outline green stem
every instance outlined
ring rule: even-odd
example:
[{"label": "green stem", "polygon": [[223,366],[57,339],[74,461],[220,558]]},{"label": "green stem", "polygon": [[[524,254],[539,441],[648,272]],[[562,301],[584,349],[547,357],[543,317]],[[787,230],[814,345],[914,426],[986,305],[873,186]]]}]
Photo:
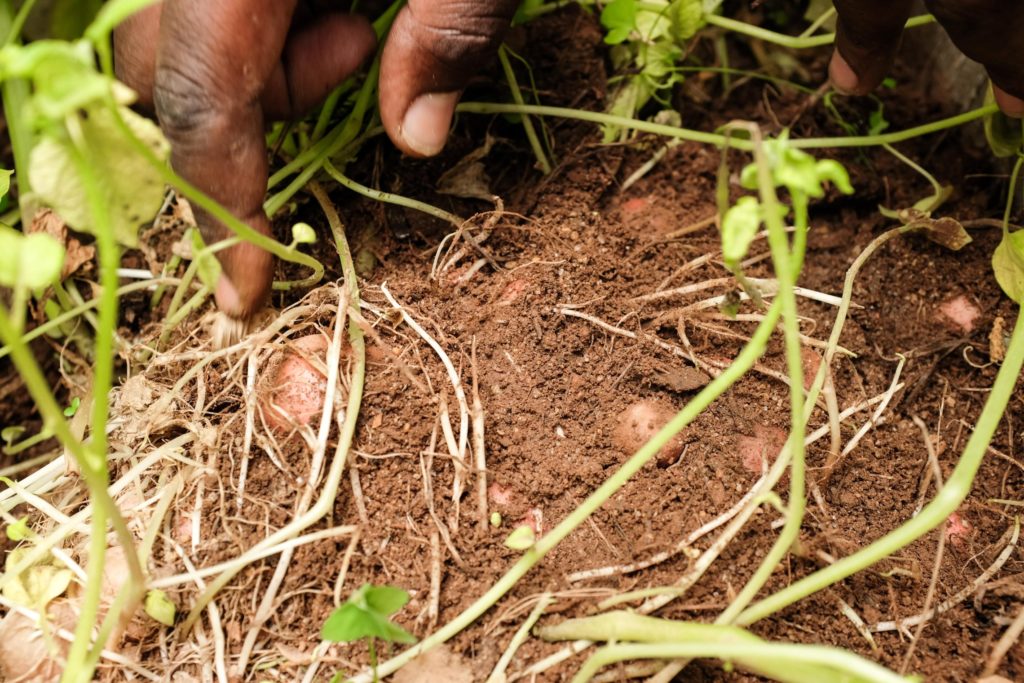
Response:
[{"label": "green stem", "polygon": [[1009,234],[1009,222],[1014,202],[1013,202],[1021,169],[1024,164],[1024,155],[1018,155],[1011,174],[1008,192],[1008,198],[1004,212],[1002,226],[1003,238],[1006,239]]},{"label": "green stem", "polygon": [[[0,86],[5,117],[13,152],[19,200],[19,204],[30,194],[31,188],[28,173],[30,152],[33,146],[33,135],[30,123],[25,119],[24,112],[30,93],[30,87],[28,81],[22,78],[5,78]],[[19,13],[14,15],[11,0],[3,0],[0,4],[0,34],[7,35],[6,44],[11,44],[19,39],[22,25],[27,12],[31,11],[34,0],[29,0],[23,4]],[[32,216],[24,215],[26,225],[31,222]]]},{"label": "green stem", "polygon": [[623,486],[666,444],[748,371],[763,353],[782,311],[781,298],[777,297],[747,344],[731,364],[699,393],[670,421],[629,459],[620,468],[549,533],[544,536],[497,581],[480,597],[455,618],[415,646],[382,664],[380,670],[382,675],[389,675],[421,653],[449,640],[471,624],[495,604],[553,548],[583,523],[616,492]]},{"label": "green stem", "polygon": [[808,576],[746,609],[735,622],[740,625],[749,625],[779,611],[799,600],[865,569],[903,548],[941,524],[958,508],[969,492],[975,476],[1012,395],[1024,363],[1024,316],[1019,316],[1003,362],[981,414],[956,467],[946,483],[933,500],[916,516],[903,525],[854,554]]},{"label": "green stem", "polygon": [[143,157],[161,176],[165,183],[173,187],[195,205],[201,208],[232,231],[240,238],[259,247],[285,261],[305,266],[313,272],[302,280],[273,283],[273,288],[279,290],[313,286],[323,279],[324,266],[314,258],[287,246],[257,231],[234,216],[217,202],[178,175],[145,144],[134,133],[123,120],[115,102],[109,97],[107,103],[119,131],[139,155]]},{"label": "green stem", "polygon": [[[25,0],[12,22],[7,30],[4,45],[12,45],[19,41],[25,23],[37,3],[37,0]],[[8,7],[9,13],[10,2],[5,3]]]},{"label": "green stem", "polygon": [[[92,299],[84,303],[68,310],[43,324],[24,333],[21,337],[23,343],[27,343],[59,327],[65,323],[99,306],[100,299]],[[154,283],[177,284],[180,280],[173,278],[161,278],[150,281],[141,281],[126,285],[117,290],[118,297],[138,291],[145,290]],[[0,348],[0,358],[5,357],[11,353],[12,346],[6,345]]]},{"label": "green stem", "polygon": [[[744,22],[732,19],[719,15],[706,13],[703,17],[707,24],[723,28],[753,38],[792,49],[807,49],[832,44],[835,40],[835,33],[831,33],[808,36],[791,36],[772,31]],[[904,28],[911,28],[935,22],[931,15],[920,15],[909,19]]]},{"label": "green stem", "polygon": [[[552,169],[551,165],[547,158],[533,125],[532,119],[525,115],[521,117],[523,127],[532,150],[537,160],[538,165],[545,175],[550,174]],[[508,57],[508,51],[505,45],[501,45],[498,52],[499,59],[514,102],[519,105],[524,105],[524,100],[513,69]]]},{"label": "green stem", "polygon": [[604,666],[623,661],[641,659],[687,659],[700,657],[721,659],[727,661],[740,660],[755,663],[755,667],[770,667],[775,671],[791,671],[795,673],[810,667],[828,670],[826,677],[820,674],[810,679],[795,679],[785,675],[784,680],[817,683],[825,681],[853,681],[877,683],[907,683],[913,679],[905,678],[877,664],[848,651],[828,646],[810,645],[694,642],[690,643],[669,643],[613,645],[602,648],[589,658],[573,679],[573,683],[586,683]]},{"label": "green stem", "polygon": [[[720,148],[726,145],[726,135],[700,131],[626,117],[597,112],[541,105],[523,105],[477,102],[463,102],[456,107],[459,113],[493,114],[528,114],[557,117],[619,127],[679,139],[713,145]],[[965,124],[998,111],[997,104],[989,104],[968,112],[904,130],[868,136],[848,136],[844,137],[791,139],[790,146],[800,149],[815,149],[865,147],[896,143]],[[749,140],[733,140],[729,144],[736,149],[751,151],[753,147]]]},{"label": "green stem", "polygon": [[450,223],[457,228],[462,226],[465,222],[462,218],[444,210],[421,201],[367,187],[346,176],[328,160],[324,164],[325,171],[337,182],[348,189],[373,200],[417,210]]},{"label": "green stem", "polygon": [[[107,548],[106,541],[106,530],[107,522],[103,509],[94,505],[90,535],[90,545],[87,572],[87,578],[79,608],[78,622],[74,631],[74,638],[68,652],[65,668],[61,678],[61,683],[86,683],[92,680],[93,669],[89,667],[87,661],[92,639],[92,631],[97,619],[102,592],[103,568]],[[98,649],[102,649],[103,643],[98,641],[94,646]]]},{"label": "green stem", "polygon": [[359,91],[352,111],[347,118],[320,142],[309,148],[310,154],[302,154],[271,178],[270,184],[287,170],[292,170],[304,165],[301,171],[288,185],[285,189],[271,196],[264,204],[264,208],[269,216],[273,216],[297,193],[304,188],[329,158],[356,138],[362,129],[364,118],[376,92],[380,66],[379,54],[371,65],[365,81]]},{"label": "green stem", "polygon": [[803,259],[807,228],[807,197],[803,193],[790,189],[795,213],[794,255],[790,255],[790,248],[786,230],[780,213],[769,161],[759,139],[755,137],[754,157],[757,166],[760,194],[778,286],[777,300],[781,300],[788,377],[790,382],[790,416],[791,425],[789,437],[790,469],[790,492],[786,521],[778,538],[752,577],[719,618],[719,623],[731,623],[752,600],[770,578],[776,567],[798,538],[805,510],[805,426],[802,357],[798,314],[794,290]]}]

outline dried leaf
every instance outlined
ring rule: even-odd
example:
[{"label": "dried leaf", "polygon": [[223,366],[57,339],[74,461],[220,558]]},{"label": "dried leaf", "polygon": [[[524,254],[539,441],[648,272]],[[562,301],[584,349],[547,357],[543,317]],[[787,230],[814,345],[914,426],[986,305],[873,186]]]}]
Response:
[{"label": "dried leaf", "polygon": [[60,277],[62,281],[76,273],[84,266],[93,262],[95,255],[95,247],[91,245],[83,245],[74,235],[69,235],[67,225],[61,217],[48,208],[44,208],[37,211],[27,231],[29,234],[38,232],[48,234],[65,247],[65,258]]},{"label": "dried leaf", "polygon": [[492,201],[494,196],[491,186],[491,180],[487,173],[482,161],[489,153],[495,141],[492,136],[487,135],[483,145],[470,152],[439,178],[436,189],[440,193],[459,197]]}]

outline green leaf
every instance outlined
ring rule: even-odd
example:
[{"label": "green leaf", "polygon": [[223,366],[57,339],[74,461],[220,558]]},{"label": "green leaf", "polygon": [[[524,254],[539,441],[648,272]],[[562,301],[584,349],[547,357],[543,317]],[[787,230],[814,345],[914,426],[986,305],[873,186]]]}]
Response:
[{"label": "green leaf", "polygon": [[[1024,120],[1011,118],[1007,116],[999,110],[984,118],[984,133],[992,152],[998,157],[1009,157],[1014,156],[1024,148]],[[994,101],[990,93],[985,102]]]},{"label": "green leaf", "polygon": [[513,550],[524,551],[534,546],[536,542],[536,534],[533,528],[528,525],[523,525],[514,529],[505,540],[504,545]]},{"label": "green leaf", "polygon": [[637,13],[636,0],[612,0],[602,11],[600,19],[602,25],[607,31],[604,42],[612,45],[624,42],[636,27]]},{"label": "green leaf", "polygon": [[114,91],[123,93],[127,88],[117,89],[113,80],[96,71],[94,54],[90,45],[85,41],[70,42],[50,40],[33,41],[26,46],[8,45],[0,49],[0,74],[7,77],[18,77],[31,79],[33,83],[33,93],[27,105],[29,111],[24,114],[42,128],[46,124],[62,124],[66,116],[75,111],[97,103]]},{"label": "green leaf", "polygon": [[65,417],[74,417],[80,407],[81,399],[76,396],[71,400],[70,405],[65,408],[63,412]]},{"label": "green leaf", "polygon": [[317,239],[316,233],[310,225],[304,222],[293,224],[292,231],[293,244],[312,244],[316,243]]},{"label": "green leaf", "polygon": [[401,609],[410,599],[406,591],[390,586],[375,586],[365,584],[352,594],[347,602],[335,609],[325,622],[321,632],[323,639],[335,642],[351,642],[365,638],[377,638],[388,642],[409,643],[416,643],[416,638],[399,626],[390,622],[388,616]]},{"label": "green leaf", "polygon": [[402,589],[390,586],[366,586],[363,594],[368,609],[385,616],[389,616],[397,612],[408,603],[410,597],[408,593]]},{"label": "green leaf", "polygon": [[694,36],[704,24],[703,15],[703,8],[701,0],[674,0],[670,5],[668,11],[671,23],[671,35],[678,42],[683,42]]},{"label": "green leaf", "polygon": [[146,595],[144,603],[144,609],[147,614],[156,621],[166,626],[173,626],[175,621],[176,613],[176,606],[167,596],[165,592],[161,590],[155,589],[149,591]]},{"label": "green leaf", "polygon": [[[110,224],[101,228],[111,230],[118,242],[127,247],[136,247],[138,228],[156,214],[163,202],[164,185],[160,172],[136,151],[116,126],[113,113],[103,105],[89,110],[89,117],[80,119],[83,142],[89,149],[93,164],[90,170],[97,182],[104,201],[109,208]],[[100,227],[93,224],[93,219],[72,141],[68,138],[49,135],[43,138],[31,152],[29,173],[32,186],[44,202],[50,206],[74,229],[95,234]],[[125,107],[118,108],[129,129],[161,159],[166,157],[169,147],[156,124]]]},{"label": "green leaf", "polygon": [[8,525],[5,530],[8,539],[16,543],[25,539],[31,534],[28,524],[28,516],[23,516],[13,523]]},{"label": "green leaf", "polygon": [[52,237],[43,233],[34,233],[27,235],[6,226],[0,226],[0,285],[13,288],[18,287],[37,289],[50,285],[59,278],[64,258],[64,248]]},{"label": "green leaf", "polygon": [[1010,233],[1005,233],[1003,239],[994,252],[992,259],[992,265],[997,280],[1000,286],[1009,298],[1020,305],[1024,305],[1024,229]]},{"label": "green leaf", "polygon": [[322,639],[330,641],[343,643],[352,642],[374,635],[371,629],[367,613],[352,603],[346,603],[341,605],[333,611],[323,625],[321,632]]},{"label": "green leaf", "polygon": [[95,44],[107,40],[115,27],[131,15],[153,4],[159,0],[108,0],[103,6],[91,24],[85,31],[85,36]]},{"label": "green leaf", "polygon": [[729,268],[735,269],[747,254],[750,244],[758,232],[762,219],[762,209],[756,198],[749,196],[743,196],[723,215],[721,230],[723,260]]},{"label": "green leaf", "polygon": [[193,259],[196,261],[198,277],[203,284],[212,290],[216,289],[221,273],[221,266],[215,255],[207,250],[199,229],[190,228],[189,232],[191,239]]},{"label": "green leaf", "polygon": [[0,197],[6,196],[10,190],[11,178],[14,172],[13,170],[0,169]]}]

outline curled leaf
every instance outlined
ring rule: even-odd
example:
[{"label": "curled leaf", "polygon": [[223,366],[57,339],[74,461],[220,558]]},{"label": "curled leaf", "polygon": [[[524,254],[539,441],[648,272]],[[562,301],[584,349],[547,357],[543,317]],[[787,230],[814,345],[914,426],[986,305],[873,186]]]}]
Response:
[{"label": "curled leaf", "polygon": [[313,228],[308,224],[304,222],[293,224],[292,231],[292,239],[295,244],[313,244],[317,241],[317,237]]}]

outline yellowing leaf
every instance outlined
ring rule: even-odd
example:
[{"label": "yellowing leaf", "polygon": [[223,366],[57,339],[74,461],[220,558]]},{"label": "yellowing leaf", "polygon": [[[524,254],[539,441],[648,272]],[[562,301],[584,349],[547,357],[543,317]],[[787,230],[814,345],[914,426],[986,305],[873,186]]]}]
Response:
[{"label": "yellowing leaf", "polygon": [[58,242],[47,234],[35,233],[27,235],[6,226],[0,226],[0,285],[11,287],[23,287],[29,289],[35,289],[47,286],[54,282],[60,275],[64,257],[64,250]]},{"label": "yellowing leaf", "polygon": [[1024,305],[1024,230],[1005,234],[1002,241],[995,250],[992,259],[992,264],[997,281],[1009,298],[1018,304]]},{"label": "yellowing leaf", "polygon": [[161,590],[155,589],[149,591],[146,595],[144,603],[144,609],[147,614],[156,621],[166,626],[173,626],[176,614],[176,606],[167,596],[165,592]]},{"label": "yellowing leaf", "polygon": [[[70,584],[72,576],[71,570],[50,564],[35,564],[5,584],[2,591],[4,597],[14,602],[35,610],[41,610],[51,601],[65,592]],[[29,550],[28,548],[17,548],[9,553],[6,562],[7,571],[21,562]]]},{"label": "yellowing leaf", "polygon": [[[89,117],[80,119],[84,144],[89,148],[93,164],[91,168],[110,213],[110,226],[94,226],[83,181],[75,162],[71,139],[45,136],[31,152],[29,173],[32,185],[43,201],[54,209],[71,226],[80,231],[96,234],[98,229],[110,229],[119,243],[128,247],[136,246],[138,229],[158,212],[164,197],[164,184],[159,171],[138,153],[117,127],[112,112],[104,106],[90,108]],[[130,129],[161,159],[166,157],[168,146],[157,125],[122,106],[119,111]]]}]

